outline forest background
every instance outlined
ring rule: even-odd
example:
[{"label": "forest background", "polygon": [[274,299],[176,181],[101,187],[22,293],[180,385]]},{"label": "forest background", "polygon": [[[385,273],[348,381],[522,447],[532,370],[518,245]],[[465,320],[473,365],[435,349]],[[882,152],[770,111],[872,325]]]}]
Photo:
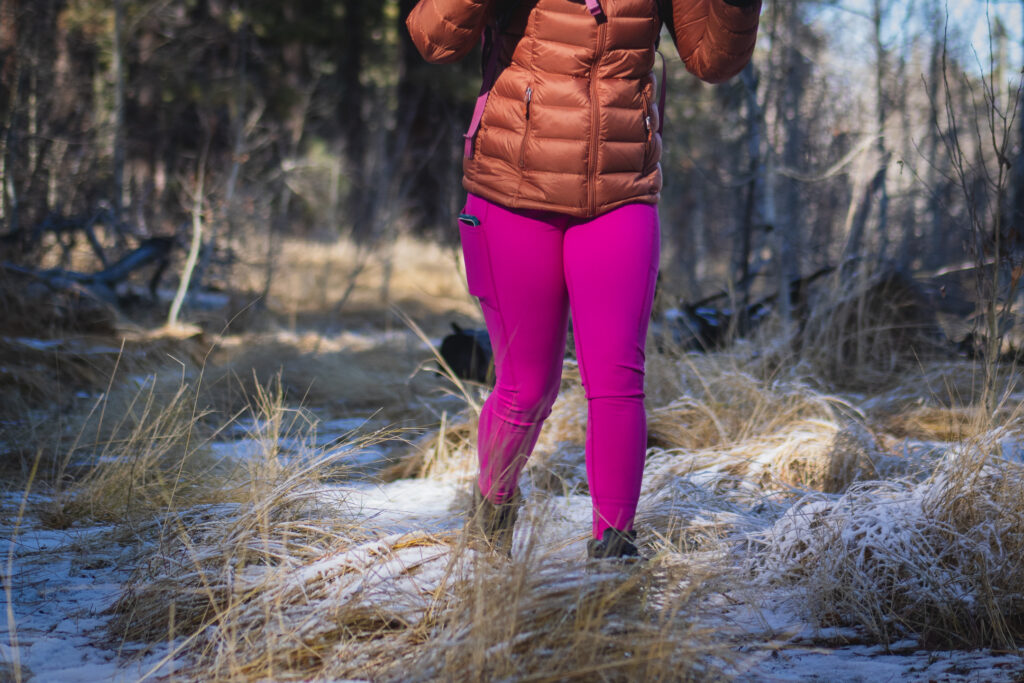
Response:
[{"label": "forest background", "polygon": [[[186,246],[196,212],[207,227],[198,282],[228,287],[243,248],[264,267],[263,296],[270,292],[276,241],[291,235],[329,242],[340,237],[384,247],[402,232],[450,244],[458,240],[453,221],[463,200],[458,145],[480,83],[478,57],[440,68],[421,61],[402,23],[414,2],[339,0],[281,3],[258,0],[45,0],[0,2],[0,177],[0,221],[6,227],[5,249],[20,249],[16,262],[36,266],[46,249],[42,237],[94,224],[122,250],[131,239],[176,234]],[[1024,191],[992,188],[981,179],[998,171],[999,159],[986,134],[983,77],[989,77],[999,113],[1011,115],[1020,71],[1020,4],[869,1],[856,3],[798,1],[765,6],[757,55],[743,75],[720,87],[707,87],[688,75],[665,40],[670,85],[663,167],[667,181],[661,203],[666,248],[662,266],[674,292],[689,298],[774,272],[792,278],[853,258],[930,270],[962,261],[971,242],[970,213],[1006,192],[1000,212],[1024,206]],[[1024,161],[1019,116],[1007,142],[1008,162]],[[958,177],[950,146],[959,145],[967,177]]]}]

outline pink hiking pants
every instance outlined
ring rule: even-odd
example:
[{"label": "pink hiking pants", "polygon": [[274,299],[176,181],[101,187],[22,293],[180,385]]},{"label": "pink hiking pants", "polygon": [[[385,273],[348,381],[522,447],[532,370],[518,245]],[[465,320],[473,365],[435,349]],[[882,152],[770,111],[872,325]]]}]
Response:
[{"label": "pink hiking pants", "polygon": [[479,299],[494,352],[496,387],[485,401],[479,421],[478,446],[480,491],[495,503],[510,497],[558,392],[570,310],[572,315],[576,352],[588,406],[586,466],[593,507],[593,536],[599,539],[606,528],[631,529],[639,495],[646,449],[646,418],[644,404],[644,348],[659,262],[660,240],[657,206],[632,203],[591,219],[577,219],[560,213],[530,210],[513,211],[470,193],[459,225],[470,293]]}]

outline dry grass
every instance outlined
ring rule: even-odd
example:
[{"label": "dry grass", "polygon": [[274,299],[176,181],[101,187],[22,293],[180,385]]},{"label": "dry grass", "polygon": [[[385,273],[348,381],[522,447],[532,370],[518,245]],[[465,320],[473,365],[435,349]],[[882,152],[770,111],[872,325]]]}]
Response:
[{"label": "dry grass", "polygon": [[398,479],[414,477],[421,478],[447,479],[451,478],[464,479],[471,475],[476,464],[475,449],[478,419],[469,408],[453,416],[442,413],[440,424],[436,432],[430,432],[414,442],[404,456],[382,471],[379,478],[384,482],[392,482]]},{"label": "dry grass", "polygon": [[251,415],[263,433],[251,436],[263,446],[263,463],[275,462],[281,450],[280,440],[309,428],[313,420],[301,410],[284,410],[279,381],[256,390],[247,409],[211,425],[208,412],[199,404],[201,376],[192,384],[179,374],[176,383],[166,374],[134,378],[116,385],[82,411],[67,417],[62,427],[64,451],[53,463],[51,509],[42,512],[49,524],[62,527],[80,519],[104,522],[126,522],[135,525],[164,512],[194,505],[236,500],[254,491],[239,492],[239,485],[251,486],[246,463],[218,456],[211,449],[211,443],[243,413]]},{"label": "dry grass", "polygon": [[415,396],[430,392],[436,384],[428,377],[413,376],[425,355],[424,350],[404,342],[381,343],[376,348],[357,350],[342,342],[328,340],[313,334],[297,338],[281,335],[233,341],[219,352],[216,365],[207,371],[204,381],[204,398],[209,404],[228,414],[244,407],[255,389],[279,377],[287,401],[330,408],[333,412],[362,414],[384,407],[393,419],[408,413]]},{"label": "dry grass", "polygon": [[[718,467],[731,474],[759,480],[766,478],[789,485],[822,490],[841,490],[855,480],[875,476],[889,466],[882,463],[888,456],[857,408],[838,396],[825,394],[797,381],[765,381],[736,369],[727,360],[686,357],[671,363],[663,359],[655,382],[685,388],[689,392],[660,407],[648,404],[648,446],[659,453],[679,455],[679,467],[688,471]],[[582,386],[574,379],[567,379],[541,434],[528,467],[535,485],[548,490],[565,492],[585,490],[582,470],[587,410]],[[393,471],[393,476],[439,476],[449,471],[467,474],[473,469],[466,464],[475,445],[476,416],[467,412],[448,422],[444,431],[427,438],[422,446]]]},{"label": "dry grass", "polygon": [[87,334],[98,335],[111,334],[118,322],[119,316],[113,307],[99,300],[83,288],[74,287],[64,291],[55,292],[41,282],[28,276],[12,274],[0,267],[0,317],[4,322],[4,334],[21,337],[46,338],[71,334]]},{"label": "dry grass", "polygon": [[50,338],[0,337],[0,407],[5,413],[31,411],[54,406],[65,406],[81,394],[93,394],[107,390],[116,371],[122,376],[146,374],[156,367],[166,367],[170,361],[194,366],[201,363],[210,345],[202,336],[186,339],[180,339],[160,334],[145,334],[124,330],[117,337],[68,334]]},{"label": "dry grass", "polygon": [[713,660],[724,653],[720,636],[696,625],[691,609],[706,589],[699,574],[685,575],[680,566],[659,562],[624,575],[600,569],[593,573],[565,568],[565,559],[541,556],[497,570],[477,565],[475,573],[454,586],[439,624],[414,659],[407,657],[398,666],[409,664],[425,670],[412,680],[529,680],[546,681],[577,680],[630,681],[703,680],[717,674],[719,662]]},{"label": "dry grass", "polygon": [[[998,443],[1021,418],[1012,370],[1004,373],[1003,405],[993,416],[979,412],[980,374],[969,362],[925,357],[933,329],[913,291],[877,279],[818,304],[795,348],[770,325],[759,339],[717,354],[653,353],[647,357],[648,456],[637,523],[650,563],[629,572],[585,569],[581,547],[585,529],[570,527],[547,507],[587,492],[584,457],[587,404],[574,362],[566,361],[562,389],[527,470],[527,509],[511,562],[470,551],[459,531],[398,533],[374,528],[345,501],[345,454],[402,435],[388,429],[317,448],[314,414],[356,415],[434,424],[381,478],[463,482],[474,476],[478,388],[450,383],[422,371],[432,354],[414,335],[274,331],[187,341],[147,339],[108,355],[75,351],[76,340],[62,339],[57,352],[0,338],[13,371],[0,388],[21,433],[0,425],[0,452],[21,441],[49,457],[52,507],[45,511],[48,523],[62,526],[81,520],[114,522],[149,544],[140,548],[137,571],[112,610],[111,640],[173,643],[178,679],[203,681],[316,680],[696,680],[720,678],[735,652],[725,635],[702,626],[702,607],[714,591],[782,589],[796,594],[815,624],[853,624],[881,642],[915,634],[929,645],[1014,647],[1024,635],[1024,502],[1024,465],[998,454]],[[401,326],[380,301],[406,301],[422,315],[475,315],[449,251],[401,239],[390,254],[371,255],[345,306],[347,324],[365,317]],[[360,254],[347,243],[321,248],[285,241],[269,307],[286,318],[325,321],[359,265]],[[51,429],[37,402],[73,387],[103,394],[63,404],[72,409]],[[212,445],[246,416],[249,457],[219,457]],[[64,374],[32,373],[49,356]],[[386,260],[400,263],[382,294]],[[464,390],[463,402],[437,399]]]},{"label": "dry grass", "polygon": [[[390,244],[369,252],[345,238],[330,244],[313,244],[303,239],[284,239],[276,253],[277,262],[267,307],[287,317],[319,316],[321,321],[329,326],[337,323],[337,306],[351,287],[344,309],[347,322],[383,310],[392,302],[417,311],[417,316],[435,314],[477,316],[478,310],[473,300],[466,295],[460,250],[401,234]],[[265,273],[263,267],[239,269],[235,284],[240,290],[257,292],[263,290]],[[258,263],[265,258],[265,245],[254,245],[256,250],[247,260]]]},{"label": "dry grass", "polygon": [[1013,409],[1005,405],[991,415],[987,415],[976,406],[961,406],[947,407],[926,405],[912,408],[906,411],[889,417],[885,422],[885,429],[895,437],[919,440],[952,441],[964,441],[984,436],[991,428],[993,424],[1006,424],[1011,422]]},{"label": "dry grass", "polygon": [[917,369],[925,360],[948,358],[951,352],[944,334],[926,297],[909,276],[890,271],[859,272],[846,281],[821,292],[811,306],[811,311],[799,336],[799,361],[809,368],[809,374],[842,389],[876,389],[891,382],[909,369]]},{"label": "dry grass", "polygon": [[[175,370],[145,376],[111,377],[109,389],[96,400],[80,401],[76,411],[60,417],[47,458],[46,478],[51,487],[52,507],[42,513],[50,525],[65,526],[78,519],[138,522],[156,514],[200,504],[243,501],[261,497],[266,491],[253,488],[256,482],[273,481],[282,476],[285,458],[299,457],[311,450],[318,419],[307,409],[287,407],[298,403],[278,371],[263,382],[251,378],[244,400],[228,406],[233,412],[211,410],[221,398],[203,370],[184,363]],[[237,430],[239,417],[252,424],[244,437],[259,446],[260,457],[254,461],[216,455],[211,446],[217,440],[224,440],[226,431]],[[373,433],[374,442],[405,438],[398,430],[384,429]],[[249,471],[257,462],[260,472]],[[337,451],[344,444],[330,444]]]},{"label": "dry grass", "polygon": [[[180,551],[212,558],[221,578],[194,573],[186,583],[221,586],[212,594],[203,587],[199,621],[185,621],[194,635],[194,675],[216,680],[368,677],[377,680],[495,679],[546,680],[598,677],[607,680],[700,678],[713,673],[712,658],[720,655],[686,613],[697,595],[686,590],[668,601],[679,575],[669,582],[654,571],[611,583],[565,575],[565,559],[538,551],[497,570],[462,548],[457,537],[417,534],[365,539],[366,530],[352,527],[311,546],[321,554],[283,557],[265,568],[236,571],[230,544],[219,544],[222,533],[207,532],[216,548]],[[812,490],[840,509],[840,501],[863,501],[864,492],[914,491],[935,481],[936,452],[896,448],[895,439],[925,432],[875,433],[882,421],[868,416],[848,398],[824,392],[799,379],[765,379],[746,369],[758,359],[684,356],[662,359],[652,393],[676,398],[651,410],[651,445],[639,522],[653,533],[648,542],[668,564],[697,551],[728,559],[736,545],[774,523],[777,531],[804,507],[792,502]],[[800,546],[800,560],[779,559],[775,540],[762,542],[751,555],[762,581],[768,566],[801,567],[773,578],[776,583],[798,584],[819,598],[809,616],[821,623],[856,623],[886,642],[897,633],[917,633],[927,640],[959,644],[994,643],[1011,631],[1014,615],[987,631],[979,625],[993,620],[993,610],[972,618],[956,611],[951,594],[933,592],[937,605],[917,613],[892,596],[893,575],[904,577],[909,570],[879,559],[884,571],[863,574],[838,572],[836,567],[851,557],[846,535],[816,518],[809,533],[832,528],[830,540]],[[530,466],[531,482],[545,492],[580,492],[586,403],[577,380],[568,378]],[[469,408],[452,417],[445,413],[437,433],[426,436],[389,475],[463,480],[472,476],[476,413]],[[964,553],[978,540],[979,524],[960,521],[958,543]],[[174,575],[149,581],[165,588],[151,602],[161,605],[182,581]],[[921,423],[925,409],[945,415],[958,409],[930,405],[908,413],[905,424]],[[894,553],[926,561],[922,548],[893,545]],[[158,626],[143,634],[156,640],[169,622],[146,620]],[[989,543],[1010,528],[1007,521],[990,528]],[[963,495],[947,486],[939,499],[952,500]],[[832,567],[834,584],[828,584],[818,567]],[[243,576],[227,598],[228,576]],[[1015,596],[999,604],[1000,615],[1016,602]],[[1000,569],[1004,587],[1017,577]],[[902,387],[891,387],[894,406]],[[866,550],[861,557],[882,557]]]},{"label": "dry grass", "polygon": [[[563,551],[526,532],[519,534],[523,550],[510,562],[469,550],[461,534],[433,535],[418,533],[376,536],[336,519],[331,535],[307,512],[319,499],[316,489],[307,485],[285,496],[278,490],[267,498],[275,503],[232,510],[222,506],[180,521],[178,535],[118,603],[112,633],[157,642],[174,632],[184,636],[190,664],[178,673],[190,679],[228,681],[366,678],[385,681],[472,680],[695,680],[715,674],[725,653],[720,635],[695,625],[691,608],[706,592],[705,577],[673,562],[657,562],[625,572],[604,567],[588,573],[574,558],[569,568]],[[316,538],[308,538],[311,529],[322,530]]]},{"label": "dry grass", "polygon": [[53,500],[55,508],[45,517],[55,526],[64,526],[76,519],[84,518],[97,521],[139,521],[173,504],[175,496],[195,503],[215,491],[224,478],[203,447],[206,438],[199,426],[201,415],[195,412],[194,395],[187,384],[183,384],[169,397],[160,396],[154,378],[148,378],[126,405],[115,410],[108,402],[100,402],[82,427],[81,440],[71,446],[64,463],[65,469],[80,470],[67,488],[59,487]]},{"label": "dry grass", "polygon": [[[345,443],[323,448],[315,446],[315,420],[303,411],[287,408],[279,385],[258,389],[252,406],[253,428],[246,437],[259,447],[221,472],[222,476],[207,485],[219,495],[214,501],[182,497],[170,500],[139,529],[142,536],[160,539],[113,610],[117,615],[111,625],[112,635],[145,642],[182,634],[194,636],[211,624],[223,625],[224,615],[247,603],[281,572],[320,556],[325,549],[366,537],[366,532],[353,527],[335,487],[324,484],[329,479],[336,479],[345,470],[347,454],[373,445],[394,435],[388,430],[353,436]],[[284,441],[301,442],[284,454]]]},{"label": "dry grass", "polygon": [[962,648],[984,647],[1015,648],[1024,638],[1024,498],[1024,464],[996,456],[997,433],[961,444],[923,483],[900,480],[858,483],[839,498],[812,497],[792,507],[771,529],[755,539],[760,547],[752,556],[754,571],[764,582],[796,586],[809,615],[822,624],[857,624],[884,644],[905,636],[919,636],[925,645]]}]

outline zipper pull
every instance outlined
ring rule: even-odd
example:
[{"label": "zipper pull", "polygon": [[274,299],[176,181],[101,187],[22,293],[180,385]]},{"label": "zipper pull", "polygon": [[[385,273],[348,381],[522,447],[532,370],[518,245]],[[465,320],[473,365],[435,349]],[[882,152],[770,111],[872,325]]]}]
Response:
[{"label": "zipper pull", "polygon": [[530,119],[530,107],[532,99],[532,87],[527,87],[525,94],[525,115],[526,119]]},{"label": "zipper pull", "polygon": [[651,117],[652,116],[648,115],[644,117],[644,121],[645,133],[649,140],[651,135]]}]

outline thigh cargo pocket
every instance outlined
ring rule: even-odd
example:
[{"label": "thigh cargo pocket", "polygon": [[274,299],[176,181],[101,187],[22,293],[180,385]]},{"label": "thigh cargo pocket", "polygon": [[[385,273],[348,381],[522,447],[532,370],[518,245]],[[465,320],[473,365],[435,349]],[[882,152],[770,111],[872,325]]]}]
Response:
[{"label": "thigh cargo pocket", "polygon": [[481,220],[475,215],[464,210],[460,215],[458,220],[468,288],[470,294],[482,300],[490,296],[490,262],[486,238]]}]

